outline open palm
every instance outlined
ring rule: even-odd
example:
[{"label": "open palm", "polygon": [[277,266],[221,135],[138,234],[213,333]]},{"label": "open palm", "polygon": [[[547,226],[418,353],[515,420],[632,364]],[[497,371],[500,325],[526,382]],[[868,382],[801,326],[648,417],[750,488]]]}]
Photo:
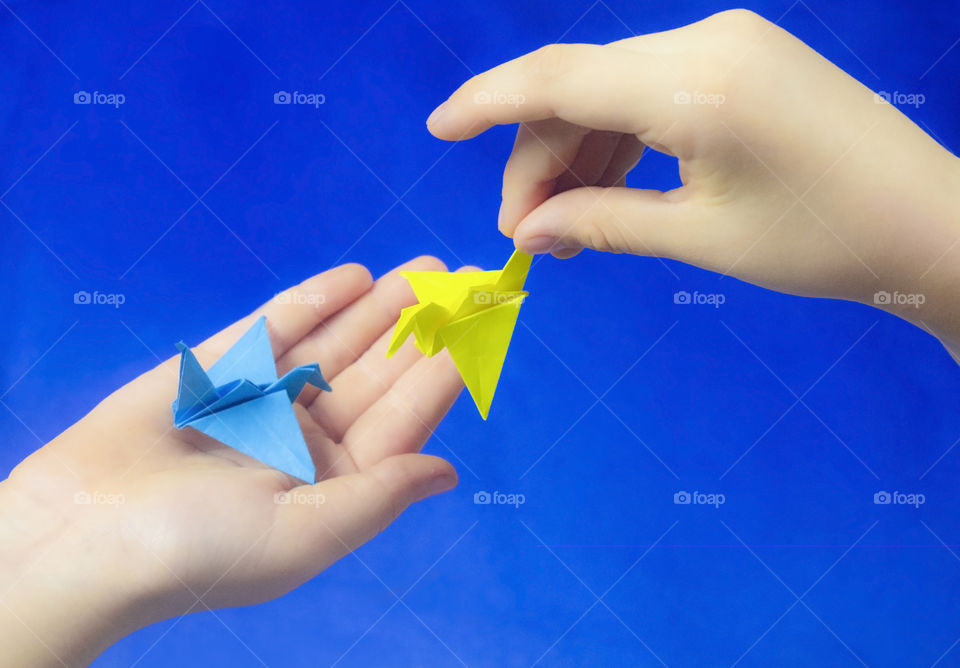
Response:
[{"label": "open palm", "polygon": [[[220,357],[260,315],[265,315],[279,373],[316,360],[334,390],[329,394],[307,385],[294,407],[317,470],[317,484],[306,484],[193,430],[173,428],[170,405],[177,391],[178,357],[171,358],[108,397],[82,420],[19,465],[1,489],[20,506],[16,514],[37,536],[47,532],[76,537],[66,543],[83,547],[76,557],[96,572],[122,559],[128,587],[150,592],[151,602],[163,610],[153,617],[177,615],[193,610],[253,603],[273,598],[304,582],[381,531],[411,503],[456,485],[456,473],[446,460],[418,453],[463,386],[447,353],[425,359],[410,343],[388,361],[384,353],[400,309],[415,302],[408,285],[396,269],[374,283],[364,267],[346,264],[309,279],[193,349],[205,369]],[[397,269],[445,270],[436,258],[419,258]]]}]

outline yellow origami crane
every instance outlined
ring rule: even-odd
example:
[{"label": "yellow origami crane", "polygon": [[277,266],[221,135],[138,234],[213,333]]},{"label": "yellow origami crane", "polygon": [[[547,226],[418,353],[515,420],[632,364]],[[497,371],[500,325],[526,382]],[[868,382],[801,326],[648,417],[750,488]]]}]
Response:
[{"label": "yellow origami crane", "polygon": [[523,288],[532,260],[531,255],[515,251],[502,270],[476,272],[404,271],[400,272],[410,283],[419,303],[403,309],[386,356],[391,357],[413,332],[417,348],[429,357],[447,348],[483,419],[487,418],[521,305],[527,294]]}]

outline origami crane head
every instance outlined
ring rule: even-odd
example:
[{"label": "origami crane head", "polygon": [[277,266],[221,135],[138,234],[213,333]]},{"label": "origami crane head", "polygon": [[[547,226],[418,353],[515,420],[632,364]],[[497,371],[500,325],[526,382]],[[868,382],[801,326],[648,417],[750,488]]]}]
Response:
[{"label": "origami crane head", "polygon": [[523,288],[533,257],[516,250],[502,270],[458,273],[431,271],[406,271],[400,272],[410,283],[419,303],[403,309],[386,356],[391,357],[413,332],[417,346],[426,356],[432,356],[442,349],[447,348],[483,419],[487,418],[522,302],[527,295]]},{"label": "origami crane head", "polygon": [[316,363],[297,367],[278,379],[272,349],[267,332],[265,317],[260,317],[248,331],[208,370],[204,371],[191,350],[182,342],[177,344],[181,357],[178,397],[172,404],[175,427],[193,427],[228,445],[271,466],[310,483],[314,482],[315,469],[292,405],[306,383],[331,392]]}]

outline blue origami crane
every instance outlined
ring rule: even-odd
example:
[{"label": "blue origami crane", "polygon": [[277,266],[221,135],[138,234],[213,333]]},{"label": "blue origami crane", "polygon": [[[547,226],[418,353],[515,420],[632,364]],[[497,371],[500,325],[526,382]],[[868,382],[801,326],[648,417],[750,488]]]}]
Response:
[{"label": "blue origami crane", "polygon": [[192,352],[183,342],[177,344],[181,357],[178,397],[172,404],[175,427],[180,428],[190,426],[238,450],[271,466],[310,483],[315,480],[315,468],[292,406],[305,384],[309,383],[326,391],[332,391],[316,363],[299,366],[278,379],[271,344],[267,333],[265,317],[261,317],[206,373]]}]

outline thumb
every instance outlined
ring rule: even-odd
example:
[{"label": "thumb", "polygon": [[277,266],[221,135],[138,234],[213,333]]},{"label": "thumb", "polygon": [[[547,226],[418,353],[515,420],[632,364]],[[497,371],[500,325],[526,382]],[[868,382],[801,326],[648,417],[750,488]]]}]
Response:
[{"label": "thumb", "polygon": [[618,187],[583,187],[566,191],[551,197],[530,213],[518,225],[513,236],[516,247],[522,251],[533,254],[552,252],[560,256],[569,256],[581,248],[618,253],[628,253],[686,259],[696,248],[704,245],[701,216],[694,214],[692,202],[677,197],[676,193]]},{"label": "thumb", "polygon": [[[287,493],[287,501],[281,506],[274,532],[285,555],[281,558],[287,565],[312,570],[314,574],[368,541],[388,526],[410,505],[427,497],[452,489],[457,483],[457,474],[450,463],[438,457],[420,454],[401,454],[384,459],[360,472],[329,479],[316,484],[298,487]],[[320,499],[319,503],[309,503],[313,498]]]},{"label": "thumb", "polygon": [[428,455],[407,453],[388,457],[356,474],[334,478],[328,481],[327,496],[337,517],[329,526],[338,530],[352,550],[386,528],[409,506],[428,497],[447,491],[456,486],[458,479],[456,472],[450,463],[439,457]]}]

